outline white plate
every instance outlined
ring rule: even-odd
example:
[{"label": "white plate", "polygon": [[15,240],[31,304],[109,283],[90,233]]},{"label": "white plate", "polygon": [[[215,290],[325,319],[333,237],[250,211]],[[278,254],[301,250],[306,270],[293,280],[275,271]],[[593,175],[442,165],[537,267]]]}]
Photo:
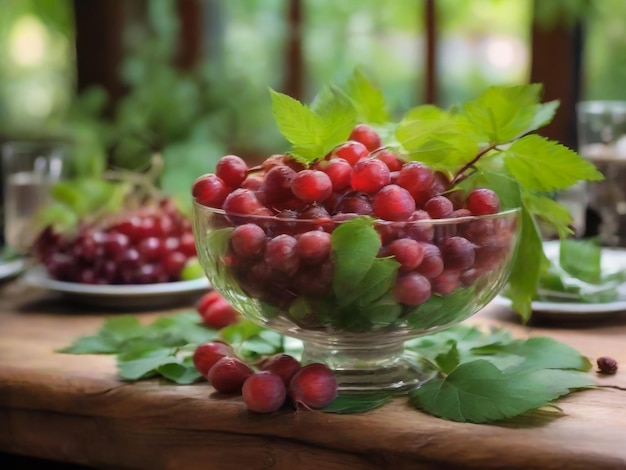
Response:
[{"label": "white plate", "polygon": [[25,266],[25,261],[19,258],[14,260],[9,261],[5,260],[0,260],[0,280],[8,279],[16,276],[21,273]]},{"label": "white plate", "polygon": [[[617,298],[611,302],[600,303],[533,301],[532,306],[533,312],[544,314],[552,314],[567,315],[571,318],[594,317],[601,315],[612,314],[626,312],[626,283],[622,283],[617,289]],[[601,261],[603,270],[608,271],[614,271],[626,269],[626,250],[620,249],[603,248]],[[544,242],[544,251],[549,258],[554,259],[558,257],[559,249],[559,242]],[[499,294],[493,301],[494,305],[511,306],[511,300]]]},{"label": "white plate", "polygon": [[168,307],[186,302],[191,302],[210,289],[210,284],[206,278],[200,278],[192,280],[175,282],[139,285],[95,285],[60,281],[50,278],[43,268],[40,266],[27,270],[23,277],[23,281],[31,286],[46,289],[60,293],[72,300],[92,306],[118,309],[155,308]]}]

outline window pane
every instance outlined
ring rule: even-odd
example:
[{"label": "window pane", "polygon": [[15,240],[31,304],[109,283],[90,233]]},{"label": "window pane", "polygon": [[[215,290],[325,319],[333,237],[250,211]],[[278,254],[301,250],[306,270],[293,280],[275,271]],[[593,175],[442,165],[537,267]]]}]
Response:
[{"label": "window pane", "polygon": [[424,2],[420,0],[408,0],[388,2],[377,0],[305,0],[303,40],[307,94],[309,99],[324,84],[329,81],[341,83],[349,76],[355,66],[362,66],[382,87],[392,109],[406,109],[422,99],[422,69],[424,44],[422,19]]},{"label": "window pane", "polygon": [[529,52],[529,43],[531,28],[532,0],[437,0],[439,25],[438,75],[440,104],[447,106],[473,98],[490,85],[525,83],[528,79],[530,63]]},{"label": "window pane", "polygon": [[72,39],[71,6],[69,1],[52,2],[4,2],[0,19],[0,134],[29,134],[35,132],[41,133],[43,124],[52,116],[58,115],[66,109],[71,99],[74,75],[74,66],[72,50]]},{"label": "window pane", "polygon": [[622,0],[603,0],[593,2],[594,12],[589,18],[586,27],[586,38],[584,54],[584,78],[583,99],[603,99],[626,100],[626,51],[626,2]]}]

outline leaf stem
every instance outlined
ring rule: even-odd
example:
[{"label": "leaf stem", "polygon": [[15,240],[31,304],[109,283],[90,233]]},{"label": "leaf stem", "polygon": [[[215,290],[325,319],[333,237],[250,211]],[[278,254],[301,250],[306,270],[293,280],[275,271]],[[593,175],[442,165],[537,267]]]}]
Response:
[{"label": "leaf stem", "polygon": [[451,182],[451,187],[453,187],[457,184],[462,181],[468,177],[464,173],[472,167],[482,157],[487,153],[492,150],[496,148],[496,144],[491,144],[482,150],[470,161],[463,166],[457,173]]}]

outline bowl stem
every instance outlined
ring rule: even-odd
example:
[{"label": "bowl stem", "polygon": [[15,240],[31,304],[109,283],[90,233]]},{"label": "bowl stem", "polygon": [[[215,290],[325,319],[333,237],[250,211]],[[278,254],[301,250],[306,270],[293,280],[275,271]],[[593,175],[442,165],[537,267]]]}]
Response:
[{"label": "bowl stem", "polygon": [[434,377],[437,372],[428,362],[417,357],[404,355],[404,342],[390,344],[358,346],[333,343],[313,342],[308,340],[303,342],[303,348],[302,363],[321,362],[334,370],[337,378],[339,393],[371,393],[379,391],[396,392],[404,392],[417,387]]}]

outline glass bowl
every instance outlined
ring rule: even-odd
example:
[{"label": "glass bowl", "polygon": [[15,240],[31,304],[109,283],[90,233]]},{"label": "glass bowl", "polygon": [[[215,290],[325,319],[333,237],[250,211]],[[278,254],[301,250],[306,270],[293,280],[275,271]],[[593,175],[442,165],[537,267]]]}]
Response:
[{"label": "glass bowl", "polygon": [[335,371],[341,392],[403,391],[414,387],[433,376],[434,372],[424,360],[404,354],[404,341],[437,331],[461,322],[477,312],[493,299],[506,283],[517,247],[519,223],[517,209],[481,216],[462,216],[454,218],[391,222],[360,216],[309,219],[281,218],[274,216],[230,214],[194,202],[193,216],[194,232],[199,260],[212,286],[248,319],[304,342],[302,363],[323,362]]}]

